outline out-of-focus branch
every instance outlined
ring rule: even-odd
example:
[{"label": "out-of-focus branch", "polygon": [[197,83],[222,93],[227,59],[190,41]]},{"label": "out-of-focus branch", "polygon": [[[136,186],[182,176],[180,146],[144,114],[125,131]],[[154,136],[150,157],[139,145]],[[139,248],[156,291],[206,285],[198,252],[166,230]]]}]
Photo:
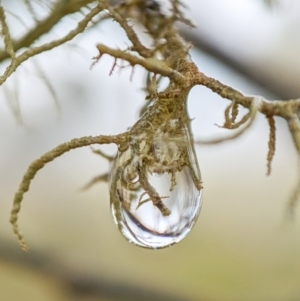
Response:
[{"label": "out-of-focus branch", "polygon": [[[65,296],[66,300],[78,300],[82,301],[95,300],[99,300],[121,301],[125,300],[136,301],[185,301],[190,300],[187,296],[183,297],[178,296],[173,292],[160,291],[159,289],[147,289],[138,285],[134,285],[114,279],[109,280],[105,272],[101,273],[97,276],[86,271],[78,271],[78,273],[74,273],[73,269],[64,264],[64,269],[61,268],[61,262],[50,254],[42,250],[32,250],[28,253],[20,252],[20,250],[15,248],[15,245],[6,240],[2,237],[0,243],[0,263],[5,262],[5,270],[10,267],[14,269],[29,270],[31,275],[35,274],[41,277],[45,276],[46,280],[55,279],[55,283],[60,285],[56,288]],[[14,279],[17,282],[23,279]],[[205,300],[200,298],[197,300]]]},{"label": "out-of-focus branch", "polygon": [[[20,49],[25,47],[29,47],[37,40],[42,36],[50,31],[55,25],[59,23],[61,19],[70,14],[76,13],[81,9],[89,4],[98,1],[92,0],[69,0],[71,1],[58,0],[53,6],[49,15],[43,20],[36,23],[34,27],[18,40],[12,42],[12,46],[16,53]],[[2,50],[0,53],[0,62],[10,57],[10,56],[7,52]]]},{"label": "out-of-focus branch", "polygon": [[0,1],[0,20],[2,32],[3,37],[4,35],[4,40],[5,50],[8,55],[13,59],[15,58],[15,53],[9,30],[8,26],[7,25],[5,12],[1,3]]},{"label": "out-of-focus branch", "polygon": [[99,3],[96,7],[89,12],[77,25],[76,28],[72,30],[62,38],[44,44],[40,46],[30,48],[18,56],[14,57],[11,61],[10,65],[6,69],[4,73],[0,78],[0,85],[2,85],[13,72],[25,61],[31,57],[41,53],[52,49],[63,44],[68,41],[72,40],[76,36],[84,31],[91,19],[104,9],[105,6],[103,6]]}]

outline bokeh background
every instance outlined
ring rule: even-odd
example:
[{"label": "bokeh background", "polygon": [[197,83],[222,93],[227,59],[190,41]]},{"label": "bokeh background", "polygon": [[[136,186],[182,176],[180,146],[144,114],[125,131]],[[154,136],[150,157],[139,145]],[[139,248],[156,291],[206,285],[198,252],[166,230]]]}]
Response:
[{"label": "bokeh background", "polygon": [[[298,160],[290,134],[284,121],[276,118],[277,134],[276,152],[271,176],[266,177],[266,162],[268,135],[267,120],[260,115],[250,130],[237,140],[217,145],[196,147],[204,183],[203,206],[199,220],[187,238],[171,248],[155,251],[141,249],[130,244],[122,237],[113,223],[109,209],[108,184],[102,183],[86,191],[80,190],[91,178],[108,170],[110,166],[104,159],[93,154],[89,148],[72,151],[51,163],[38,173],[24,200],[20,217],[20,226],[31,249],[27,254],[20,250],[8,221],[14,194],[27,167],[33,160],[60,143],[85,135],[114,134],[124,131],[136,121],[145,96],[143,90],[144,72],[137,67],[130,82],[130,69],[124,68],[109,76],[113,60],[106,55],[90,70],[92,59],[97,53],[95,45],[99,42],[115,47],[126,47],[126,38],[122,30],[114,23],[108,20],[93,28],[63,47],[41,55],[34,60],[26,62],[1,88],[0,118],[1,153],[0,158],[0,300],[58,300],[150,300],[295,301],[300,300],[300,211],[298,206],[293,220],[287,218],[287,203],[296,184],[299,171]],[[187,12],[196,25],[197,29],[181,28],[182,32],[195,46],[191,53],[200,70],[248,94],[262,95],[269,99],[287,99],[300,97],[300,1],[282,1],[271,9],[259,0],[186,0]],[[229,133],[214,126],[223,122],[223,110],[230,103],[203,87],[196,87],[191,91],[188,103],[195,139],[211,138]],[[37,43],[61,36],[76,25],[81,16],[76,15],[65,19]],[[8,10],[23,18],[27,27],[34,26],[20,1],[8,1],[3,2]],[[14,37],[21,36],[26,27],[10,14],[8,19]],[[58,106],[40,72],[41,68],[57,95]],[[116,150],[113,146],[104,146],[100,149],[113,155]],[[37,3],[36,8],[43,18],[43,7]]]}]

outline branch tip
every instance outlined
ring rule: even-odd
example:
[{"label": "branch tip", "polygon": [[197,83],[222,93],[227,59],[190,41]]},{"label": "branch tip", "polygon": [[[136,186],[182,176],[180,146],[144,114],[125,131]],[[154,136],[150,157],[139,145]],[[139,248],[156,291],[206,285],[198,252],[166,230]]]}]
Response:
[{"label": "branch tip", "polygon": [[274,116],[266,116],[266,117],[268,121],[270,131],[269,134],[268,148],[267,161],[267,175],[268,177],[271,173],[271,167],[273,159],[275,154],[276,144],[276,128]]}]

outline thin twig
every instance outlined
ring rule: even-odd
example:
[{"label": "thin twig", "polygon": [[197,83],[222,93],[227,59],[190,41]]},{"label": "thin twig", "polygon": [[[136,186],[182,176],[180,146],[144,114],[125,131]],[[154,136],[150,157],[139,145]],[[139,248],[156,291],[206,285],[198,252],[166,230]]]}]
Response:
[{"label": "thin twig", "polygon": [[261,106],[261,103],[258,99],[258,102],[253,102],[253,104],[250,109],[249,114],[248,122],[245,126],[240,128],[239,130],[232,134],[224,137],[217,138],[205,140],[194,140],[195,144],[207,145],[216,144],[222,143],[228,141],[233,140],[244,134],[245,131],[250,128],[253,123],[256,116],[256,114],[259,110]]},{"label": "thin twig", "polygon": [[105,173],[105,174],[100,175],[93,178],[85,185],[79,190],[86,190],[90,188],[96,184],[100,182],[106,182],[106,184],[109,180],[110,175],[109,173]]},{"label": "thin twig", "polygon": [[37,14],[36,13],[31,2],[31,0],[23,0],[24,3],[28,11],[35,22],[38,22]]},{"label": "thin twig", "polygon": [[132,66],[139,65],[151,72],[162,75],[168,77],[173,81],[179,83],[183,83],[184,77],[177,71],[167,66],[163,61],[159,61],[155,59],[151,58],[147,58],[145,59],[123,51],[124,50],[113,49],[102,44],[98,44],[97,47],[100,53],[99,56],[95,57],[97,62],[105,53],[115,58],[118,58],[129,62]]},{"label": "thin twig", "polygon": [[231,117],[230,121],[231,123],[235,123],[237,117],[239,112],[239,106],[234,100],[233,103],[231,110]]},{"label": "thin twig", "polygon": [[94,149],[92,146],[91,148],[92,152],[96,154],[101,156],[107,160],[111,162],[115,159],[115,156],[111,156],[106,154],[100,150],[98,149]]},{"label": "thin twig", "polygon": [[128,21],[113,8],[108,8],[108,10],[115,21],[117,21],[124,30],[125,31],[127,36],[132,43],[133,44],[133,48],[132,50],[136,51],[143,57],[151,57],[153,53],[153,51],[152,51],[143,45],[140,41],[137,35],[131,26],[128,25]]},{"label": "thin twig", "polygon": [[17,223],[18,219],[18,214],[20,210],[24,194],[28,191],[31,183],[37,172],[41,169],[48,163],[67,152],[74,149],[95,144],[109,144],[114,143],[120,145],[124,140],[127,134],[121,134],[114,136],[90,136],[74,139],[66,143],[61,144],[52,150],[46,153],[38,159],[32,162],[25,173],[17,191],[15,194],[13,202],[13,207],[11,213],[10,221],[13,227],[13,231],[17,236],[22,249],[26,251],[29,249],[25,241],[23,236],[20,231]]},{"label": "thin twig", "polygon": [[13,61],[15,57],[15,53],[12,41],[6,19],[5,11],[2,5],[2,3],[0,0],[0,16],[1,30],[2,34],[4,37],[5,51],[11,58]]},{"label": "thin twig", "polygon": [[272,162],[275,154],[276,142],[276,128],[274,116],[267,116],[267,118],[270,130],[268,146],[267,163],[267,175],[269,176],[271,173]]}]

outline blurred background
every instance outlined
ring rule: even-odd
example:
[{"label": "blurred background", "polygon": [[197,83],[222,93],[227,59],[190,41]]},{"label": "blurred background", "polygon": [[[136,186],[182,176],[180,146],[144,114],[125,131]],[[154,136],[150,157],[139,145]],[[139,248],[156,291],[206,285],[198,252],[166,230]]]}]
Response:
[{"label": "blurred background", "polygon": [[[139,300],[282,301],[300,301],[300,210],[298,205],[293,221],[287,218],[287,203],[296,184],[299,166],[297,157],[290,134],[284,121],[276,118],[277,134],[276,152],[271,176],[266,177],[266,163],[268,136],[268,126],[264,116],[259,116],[250,130],[237,140],[217,145],[196,147],[204,184],[203,207],[197,223],[186,239],[171,248],[155,251],[142,249],[128,243],[118,231],[111,218],[107,183],[98,184],[86,191],[80,190],[92,177],[108,171],[109,165],[104,159],[93,154],[89,148],[74,150],[57,159],[38,173],[24,199],[19,222],[30,248],[28,254],[21,251],[12,232],[9,219],[13,196],[28,165],[36,158],[57,145],[73,138],[87,135],[114,134],[124,131],[136,121],[145,96],[142,90],[145,77],[142,69],[136,68],[131,82],[130,70],[125,68],[109,76],[113,60],[106,55],[91,69],[92,57],[97,55],[95,45],[100,42],[115,47],[126,47],[127,40],[123,32],[114,22],[107,20],[61,48],[45,53],[26,63],[1,87],[0,120],[1,154],[0,160],[0,300],[67,300]],[[183,35],[195,46],[190,53],[201,71],[248,94],[261,95],[269,99],[287,99],[300,97],[300,1],[281,1],[270,9],[262,0],[186,0],[187,12],[196,25],[197,29],[181,28]],[[211,138],[230,133],[215,126],[223,123],[223,112],[229,102],[203,87],[196,87],[191,91],[188,103],[195,139]],[[24,2],[6,0],[4,4],[9,12],[8,21],[14,38],[21,36],[25,29],[34,25],[24,11]],[[59,37],[75,26],[82,16],[78,14],[64,19],[51,32],[40,39],[37,44]],[[46,76],[57,97],[57,103],[43,79]],[[111,146],[104,146],[100,149],[113,155],[117,150]],[[43,19],[46,10],[38,2],[34,2]],[[13,15],[21,16],[25,24],[18,21]]]}]

